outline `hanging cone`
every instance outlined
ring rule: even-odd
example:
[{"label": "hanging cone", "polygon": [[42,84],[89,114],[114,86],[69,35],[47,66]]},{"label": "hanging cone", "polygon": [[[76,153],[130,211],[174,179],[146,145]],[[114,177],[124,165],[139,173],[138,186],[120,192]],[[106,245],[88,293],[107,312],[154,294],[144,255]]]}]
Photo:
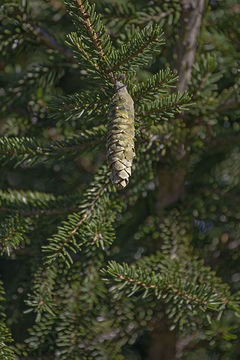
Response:
[{"label": "hanging cone", "polygon": [[116,92],[113,97],[110,105],[108,117],[107,156],[109,166],[111,170],[111,179],[118,190],[123,189],[128,184],[131,173],[132,162],[135,155],[134,148],[134,105],[132,97],[129,94],[125,85],[120,82],[117,82],[116,87]]}]

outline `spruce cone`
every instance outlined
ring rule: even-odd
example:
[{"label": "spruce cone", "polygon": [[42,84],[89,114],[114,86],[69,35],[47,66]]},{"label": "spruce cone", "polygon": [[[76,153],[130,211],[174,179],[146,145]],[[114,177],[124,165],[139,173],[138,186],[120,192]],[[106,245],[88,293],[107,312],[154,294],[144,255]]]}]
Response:
[{"label": "spruce cone", "polygon": [[120,82],[117,82],[116,87],[116,92],[113,97],[110,105],[108,119],[107,155],[108,164],[111,170],[111,179],[118,190],[123,189],[128,184],[131,173],[131,168],[134,155],[135,157],[134,146],[134,105],[133,100],[129,94],[125,85]]}]

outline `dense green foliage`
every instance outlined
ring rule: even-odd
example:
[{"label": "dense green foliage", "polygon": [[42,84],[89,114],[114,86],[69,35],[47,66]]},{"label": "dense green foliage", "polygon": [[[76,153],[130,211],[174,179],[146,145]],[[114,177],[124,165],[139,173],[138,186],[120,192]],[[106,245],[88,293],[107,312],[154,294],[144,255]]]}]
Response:
[{"label": "dense green foliage", "polygon": [[[45,0],[0,0],[0,103],[0,160],[1,164],[0,191],[0,250],[1,254],[0,305],[0,359],[73,359],[160,359],[155,346],[156,341],[165,347],[165,336],[169,337],[176,359],[206,359],[239,360],[240,313],[239,232],[240,159],[239,90],[239,20],[240,4],[238,0],[206,1],[191,80],[185,93],[178,92],[177,46],[182,10],[180,0],[129,1]],[[118,192],[112,184],[106,160],[106,148],[108,113],[116,82],[121,75],[134,102],[135,116],[135,155],[129,185],[123,190]]]}]

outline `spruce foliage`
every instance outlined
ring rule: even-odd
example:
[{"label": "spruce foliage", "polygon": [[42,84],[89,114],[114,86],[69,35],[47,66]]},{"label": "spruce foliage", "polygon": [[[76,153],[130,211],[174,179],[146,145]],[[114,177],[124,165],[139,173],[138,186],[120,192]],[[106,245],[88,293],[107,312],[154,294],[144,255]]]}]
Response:
[{"label": "spruce foliage", "polygon": [[[5,360],[18,359],[117,359],[238,359],[240,355],[237,339],[240,335],[239,250],[239,177],[240,173],[239,126],[239,28],[238,23],[239,1],[205,1],[190,80],[186,91],[179,92],[177,67],[179,39],[184,9],[180,0],[161,1],[57,0],[0,0],[0,51],[0,162],[1,166],[0,191],[0,251],[1,255],[0,304],[0,358]],[[135,130],[135,155],[129,184],[120,192],[113,186],[106,160],[106,146],[108,134],[108,116],[117,81],[122,77],[134,104]],[[171,355],[162,352],[166,344],[170,344]]]}]

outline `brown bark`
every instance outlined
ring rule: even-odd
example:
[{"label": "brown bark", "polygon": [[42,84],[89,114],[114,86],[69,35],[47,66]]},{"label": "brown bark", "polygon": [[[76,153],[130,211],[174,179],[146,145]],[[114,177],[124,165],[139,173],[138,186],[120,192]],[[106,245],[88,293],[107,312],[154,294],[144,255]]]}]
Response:
[{"label": "brown bark", "polygon": [[[205,0],[182,0],[182,15],[180,23],[179,39],[177,45],[177,64],[179,75],[179,82],[178,87],[180,91],[186,91],[191,77],[192,67],[195,59],[195,55],[197,47],[197,41],[201,25],[202,15],[204,8]],[[178,166],[172,170],[164,169],[160,169],[158,176],[158,192],[156,204],[156,210],[161,222],[161,220],[164,208],[178,201],[182,195],[184,190],[184,184],[188,159],[185,151],[175,159],[179,160]],[[149,360],[174,360],[182,358],[180,352],[184,353],[182,348],[179,352],[179,344],[175,330],[170,332],[167,322],[163,322],[155,325],[152,334],[152,340],[149,355]],[[184,144],[181,144],[179,149],[185,149]]]},{"label": "brown bark", "polygon": [[172,171],[167,169],[163,169],[159,170],[158,175],[158,196],[156,206],[157,214],[161,217],[163,209],[167,206],[177,202],[183,193],[184,187],[184,181],[186,172],[185,167],[185,161],[182,161],[180,167],[176,168]]},{"label": "brown bark", "polygon": [[200,30],[205,0],[182,0],[182,13],[178,44],[177,45],[177,51],[178,61],[177,65],[179,74],[179,90],[182,91],[186,90],[189,82],[191,78],[192,67],[194,62],[197,45],[197,41]]},{"label": "brown bark", "polygon": [[164,320],[160,320],[155,324],[154,329],[154,331],[152,335],[152,339],[150,347],[149,359],[152,360],[175,360],[176,344],[177,337],[175,331],[172,331],[168,330],[167,321],[163,319]]}]

